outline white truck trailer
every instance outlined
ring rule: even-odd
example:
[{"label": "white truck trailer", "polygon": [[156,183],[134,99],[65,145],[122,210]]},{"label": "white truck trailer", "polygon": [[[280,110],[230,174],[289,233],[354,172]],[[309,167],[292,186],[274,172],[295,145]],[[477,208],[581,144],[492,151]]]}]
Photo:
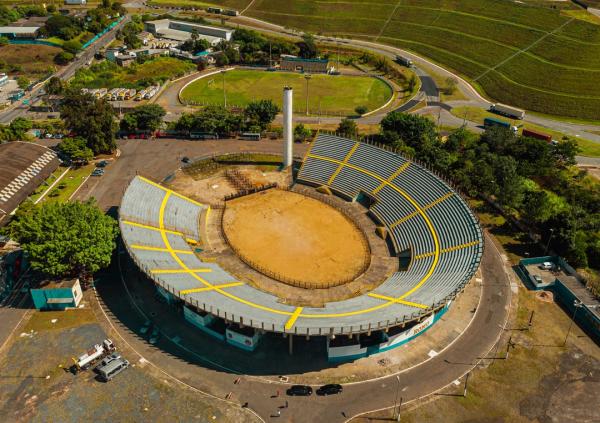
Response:
[{"label": "white truck trailer", "polygon": [[100,344],[96,344],[85,353],[76,359],[74,359],[75,363],[75,367],[77,371],[81,371],[87,369],[97,361],[103,358],[107,355],[112,352],[116,349],[113,343],[110,339],[106,339]]},{"label": "white truck trailer", "polygon": [[517,108],[499,103],[490,105],[490,111],[499,114],[517,119],[524,119],[525,115],[525,111]]}]

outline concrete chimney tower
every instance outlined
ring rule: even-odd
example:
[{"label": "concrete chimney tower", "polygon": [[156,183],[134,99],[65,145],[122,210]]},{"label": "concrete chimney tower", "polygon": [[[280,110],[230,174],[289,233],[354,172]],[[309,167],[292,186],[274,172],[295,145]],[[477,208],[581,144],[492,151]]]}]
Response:
[{"label": "concrete chimney tower", "polygon": [[284,142],[283,167],[286,168],[292,165],[293,157],[293,129],[292,125],[293,105],[293,91],[291,87],[287,86],[283,88],[283,138]]}]

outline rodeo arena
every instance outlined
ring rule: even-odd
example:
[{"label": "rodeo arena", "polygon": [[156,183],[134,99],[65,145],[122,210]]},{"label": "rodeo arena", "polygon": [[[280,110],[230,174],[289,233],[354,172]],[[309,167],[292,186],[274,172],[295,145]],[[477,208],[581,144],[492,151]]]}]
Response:
[{"label": "rodeo arena", "polygon": [[[298,342],[319,343],[329,362],[350,361],[404,345],[436,323],[475,275],[483,255],[483,234],[477,219],[459,193],[431,170],[388,149],[331,134],[319,133],[304,157],[294,156],[292,132],[292,88],[284,88],[284,124],[283,165],[275,172],[232,168],[224,176],[235,189],[221,190],[223,184],[206,172],[206,178],[199,172],[193,185],[172,180],[156,181],[141,171],[128,184],[120,205],[119,222],[126,251],[167,303],[179,309],[184,320],[217,340],[247,351],[254,351],[265,337],[279,340],[292,355]],[[201,168],[201,158],[185,166]]]}]

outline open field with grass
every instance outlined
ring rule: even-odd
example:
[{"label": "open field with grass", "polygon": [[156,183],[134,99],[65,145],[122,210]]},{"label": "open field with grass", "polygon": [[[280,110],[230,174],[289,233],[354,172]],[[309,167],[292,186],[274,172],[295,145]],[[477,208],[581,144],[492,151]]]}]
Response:
[{"label": "open field with grass", "polygon": [[[311,113],[352,115],[356,106],[365,105],[370,112],[385,104],[392,97],[392,91],[387,84],[378,79],[366,76],[318,75],[312,75],[309,84],[309,109]],[[243,70],[237,69],[225,73],[225,89],[228,105],[243,106],[254,100],[261,99],[271,99],[282,108],[282,86],[291,86],[294,90],[294,110],[300,113],[306,111],[306,83],[304,75],[298,73],[280,72],[270,72],[259,70]],[[182,91],[182,100],[188,102],[196,102],[200,104],[223,104],[223,80],[221,75],[214,75],[199,80],[191,84]]]},{"label": "open field with grass", "polygon": [[149,60],[141,64],[134,64],[126,68],[121,67],[109,61],[103,61],[86,68],[79,69],[70,83],[72,86],[84,88],[141,88],[151,85],[165,82],[170,79],[179,77],[197,68],[192,63],[169,57],[160,57],[158,58]]},{"label": "open field with grass", "polygon": [[[600,84],[595,83],[600,77],[600,25],[568,15],[563,11],[542,6],[544,2],[530,2],[526,4],[488,0],[405,0],[398,2],[390,0],[302,1],[255,0],[247,11],[247,15],[293,28],[312,32],[373,40],[411,50],[426,57],[480,85],[487,95],[499,101],[543,113],[592,119],[597,119],[600,114]],[[222,4],[219,0],[214,0],[210,3]]]},{"label": "open field with grass", "polygon": [[[456,107],[451,110],[452,114],[457,117],[463,119],[483,125],[483,120],[488,117],[498,118],[502,120],[509,121],[514,125],[519,127],[519,133],[524,128],[532,129],[551,135],[555,140],[559,140],[563,138],[565,134],[531,123],[522,123],[490,112],[476,107],[465,106],[461,107]],[[590,140],[578,137],[571,137],[576,140],[581,150],[580,155],[591,157],[600,157],[600,143],[595,142]]]},{"label": "open field with grass", "polygon": [[76,168],[71,168],[67,173],[60,181],[39,203],[52,202],[67,202],[71,196],[91,173],[95,166],[92,162],[90,164]]},{"label": "open field with grass", "polygon": [[54,62],[54,57],[63,50],[58,47],[54,47],[43,45],[14,45],[10,44],[5,46],[0,47],[0,61],[3,65],[0,71],[9,73],[11,75],[23,75],[33,81],[42,78],[59,67]]}]

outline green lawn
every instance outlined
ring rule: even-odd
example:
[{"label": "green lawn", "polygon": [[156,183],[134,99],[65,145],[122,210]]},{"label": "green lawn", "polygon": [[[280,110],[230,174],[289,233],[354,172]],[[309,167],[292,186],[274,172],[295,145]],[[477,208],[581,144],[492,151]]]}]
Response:
[{"label": "green lawn", "polygon": [[[366,76],[318,75],[312,75],[309,84],[309,108],[311,114],[317,114],[320,110],[322,114],[336,114],[348,115],[354,114],[355,106],[364,105],[371,111],[385,104],[392,97],[392,91],[387,84],[378,79]],[[274,72],[236,69],[225,74],[225,89],[228,105],[243,106],[256,99],[271,99],[281,107],[282,103],[282,90],[284,86],[291,86],[294,90],[294,109],[298,114],[306,111],[306,81],[303,74],[287,72]],[[198,80],[186,87],[182,93],[182,100],[187,101],[193,101],[202,104],[223,104],[223,78],[220,74]]]},{"label": "green lawn", "polygon": [[76,168],[72,168],[63,178],[44,198],[40,203],[49,202],[67,202],[71,196],[91,173],[95,166],[94,164],[90,163],[90,164]]},{"label": "green lawn", "polygon": [[[551,2],[531,1],[527,3],[490,0],[404,0],[400,2],[376,0],[346,0],[342,2],[330,0],[255,0],[245,14],[288,27],[323,34],[373,40],[414,51],[478,83],[487,95],[499,101],[543,113],[597,120],[600,115],[600,84],[596,83],[600,76],[600,27],[594,19],[582,20],[579,12],[569,16],[564,9],[577,10],[567,5],[555,8],[549,6]],[[211,0],[214,4],[225,4],[227,1]]]},{"label": "green lawn", "polygon": [[[484,118],[489,117],[498,118],[502,120],[510,121],[514,125],[521,126],[520,131],[524,128],[536,130],[553,136],[554,139],[558,140],[562,139],[565,134],[537,125],[528,122],[526,123],[518,123],[521,121],[515,121],[498,115],[479,108],[467,106],[456,107],[451,110],[452,114],[462,119],[466,117],[466,120],[480,124],[483,124]],[[578,137],[570,137],[576,140],[581,150],[580,155],[591,157],[600,157],[600,143],[595,142],[590,140]]]}]

